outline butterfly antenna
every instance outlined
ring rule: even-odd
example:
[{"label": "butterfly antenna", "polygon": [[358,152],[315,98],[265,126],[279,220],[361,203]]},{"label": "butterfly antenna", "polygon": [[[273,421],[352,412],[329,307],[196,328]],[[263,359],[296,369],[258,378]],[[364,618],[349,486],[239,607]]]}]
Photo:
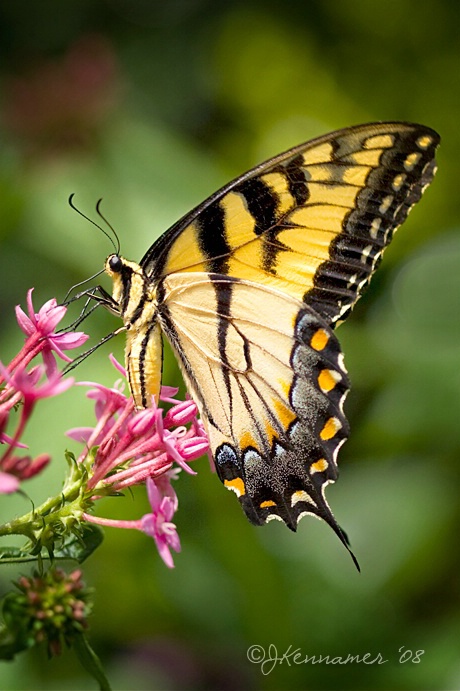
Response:
[{"label": "butterfly antenna", "polygon": [[116,253],[118,254],[120,249],[120,242],[118,237],[111,225],[110,225],[102,215],[99,210],[99,206],[102,199],[99,200],[96,205],[96,210],[98,214],[105,222],[113,233],[117,241],[117,244],[115,244],[113,237],[97,223],[86,215],[80,210],[76,206],[73,201],[74,193],[72,193],[69,198],[69,204],[74,211],[75,211],[86,220],[88,221],[101,231],[109,240],[114,248]]},{"label": "butterfly antenna", "polygon": [[112,239],[112,243],[114,246],[115,252],[118,256],[120,252],[120,240],[118,235],[113,227],[102,213],[100,209],[100,206],[102,202],[102,198],[97,201],[96,207],[96,211],[99,216],[105,223],[112,232],[116,240],[116,247]]}]

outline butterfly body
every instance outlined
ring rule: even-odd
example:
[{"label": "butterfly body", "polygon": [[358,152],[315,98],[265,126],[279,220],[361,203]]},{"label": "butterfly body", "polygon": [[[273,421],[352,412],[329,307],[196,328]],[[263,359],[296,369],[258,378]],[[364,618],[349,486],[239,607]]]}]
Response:
[{"label": "butterfly body", "polygon": [[345,319],[368,282],[392,237],[435,174],[434,153],[440,137],[428,127],[403,123],[375,123],[342,130],[297,147],[257,167],[227,185],[179,221],[152,246],[138,265],[111,254],[105,266],[114,283],[113,299],[127,330],[126,362],[131,390],[137,407],[147,407],[161,386],[161,332],[167,336],[179,361],[187,385],[200,410],[207,431],[218,474],[225,486],[236,493],[250,521],[259,525],[275,518],[283,521],[294,531],[302,515],[311,514],[324,519],[347,545],[346,538],[327,505],[323,489],[337,477],[337,452],[349,433],[343,407],[349,384],[334,326]]}]

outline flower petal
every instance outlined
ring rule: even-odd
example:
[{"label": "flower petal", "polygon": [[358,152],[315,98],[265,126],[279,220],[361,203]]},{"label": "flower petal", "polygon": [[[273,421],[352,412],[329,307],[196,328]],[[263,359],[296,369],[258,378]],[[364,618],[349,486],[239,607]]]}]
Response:
[{"label": "flower petal", "polygon": [[52,333],[57,325],[65,315],[68,308],[62,305],[57,307],[57,302],[55,298],[53,298],[46,302],[40,309],[38,315],[38,323],[37,325],[40,331],[45,335]]},{"label": "flower petal", "polygon": [[126,377],[126,370],[118,361],[112,353],[109,354],[109,359],[114,367],[124,376],[122,377]]},{"label": "flower petal", "polygon": [[169,568],[174,568],[174,562],[168,544],[165,540],[154,537],[158,552],[165,564]]},{"label": "flower petal", "polygon": [[28,314],[33,323],[36,324],[36,316],[34,310],[32,299],[32,295],[34,290],[34,288],[32,288],[27,292],[27,296],[26,300],[27,304]]},{"label": "flower petal", "polygon": [[19,479],[13,475],[0,471],[0,494],[10,494],[15,492],[19,489],[20,485]]},{"label": "flower petal", "polygon": [[54,344],[58,343],[61,350],[68,350],[76,348],[84,344],[88,340],[89,336],[83,332],[76,332],[72,333],[68,333],[58,334],[53,337],[53,342]]},{"label": "flower petal", "polygon": [[18,324],[20,328],[27,336],[31,336],[36,330],[36,329],[33,323],[18,304],[15,309],[16,317]]},{"label": "flower petal", "polygon": [[150,505],[154,514],[160,508],[162,497],[162,495],[157,486],[155,482],[151,477],[146,480],[146,485],[147,493]]},{"label": "flower petal", "polygon": [[93,428],[89,427],[77,427],[69,429],[66,433],[65,432],[66,436],[78,442],[86,444],[93,431]]}]

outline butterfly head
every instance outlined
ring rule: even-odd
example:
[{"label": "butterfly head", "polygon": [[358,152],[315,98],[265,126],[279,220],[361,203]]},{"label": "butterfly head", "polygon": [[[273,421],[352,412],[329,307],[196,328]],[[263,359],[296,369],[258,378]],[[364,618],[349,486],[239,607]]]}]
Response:
[{"label": "butterfly head", "polygon": [[147,278],[139,265],[134,262],[128,260],[116,253],[108,256],[105,262],[104,270],[108,276],[112,279],[113,285],[112,296],[114,301],[118,304],[120,313],[125,323],[133,321],[133,315],[139,311],[139,305],[144,301],[148,292],[148,283]]}]

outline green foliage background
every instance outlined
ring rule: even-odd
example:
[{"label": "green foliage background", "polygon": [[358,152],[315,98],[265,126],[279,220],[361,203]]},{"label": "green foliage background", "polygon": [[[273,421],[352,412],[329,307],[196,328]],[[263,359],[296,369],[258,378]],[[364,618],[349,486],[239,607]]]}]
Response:
[{"label": "green foliage background", "polygon": [[[77,205],[95,219],[95,202],[103,196],[103,210],[120,235],[124,255],[138,260],[155,238],[184,213],[232,177],[278,151],[336,128],[370,120],[405,119],[429,124],[442,135],[438,174],[432,187],[397,236],[369,290],[339,334],[354,387],[346,403],[353,435],[341,452],[341,479],[327,493],[335,514],[348,533],[363,570],[357,575],[347,554],[327,526],[306,518],[295,535],[276,523],[259,530],[248,524],[235,500],[209,471],[206,458],[196,464],[198,476],[180,478],[178,523],[183,549],[172,572],[163,565],[147,537],[127,531],[108,531],[103,545],[85,566],[85,580],[97,590],[90,640],[102,658],[115,689],[245,689],[363,689],[435,690],[460,688],[459,485],[460,448],[460,234],[459,230],[460,90],[459,4],[446,0],[273,0],[218,3],[214,0],[44,0],[33,2],[0,0],[0,160],[1,358],[5,363],[23,341],[12,312],[32,285],[37,306],[99,270],[111,248],[102,234],[68,208],[67,197],[74,191]],[[45,475],[27,486],[36,502],[59,490],[64,471],[65,429],[91,423],[92,409],[81,388],[44,404],[27,437],[32,453],[52,452],[54,462]],[[51,661],[36,650],[0,667],[0,688],[7,690],[94,689],[69,652]],[[280,664],[267,675],[247,660],[246,649],[255,644],[312,656],[369,655],[374,664]],[[122,358],[123,338],[99,351],[75,372],[80,380],[96,379],[108,385],[118,377],[106,360],[111,349]],[[146,509],[142,492],[104,505],[105,515],[138,517]],[[116,319],[100,313],[86,325],[94,342],[117,326]],[[30,507],[22,498],[4,496],[0,510],[3,520]],[[164,381],[171,385],[180,380],[175,363],[167,356]],[[419,663],[399,663],[401,650],[424,651]],[[12,568],[0,572],[2,592],[18,573]]]}]

